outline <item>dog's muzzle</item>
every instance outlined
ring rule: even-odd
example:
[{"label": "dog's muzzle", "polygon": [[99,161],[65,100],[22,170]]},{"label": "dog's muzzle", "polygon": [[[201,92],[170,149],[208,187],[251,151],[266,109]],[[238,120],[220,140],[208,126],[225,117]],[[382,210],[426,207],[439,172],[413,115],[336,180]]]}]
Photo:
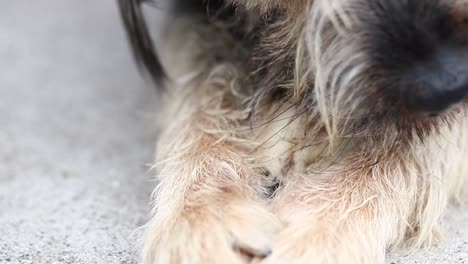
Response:
[{"label": "dog's muzzle", "polygon": [[468,93],[468,33],[468,23],[462,22],[465,14],[455,14],[451,5],[445,1],[439,0],[397,1],[375,0],[368,0],[371,15],[364,15],[365,24],[367,28],[366,35],[370,44],[370,53],[374,67],[382,70],[383,74],[380,75],[380,90],[385,97],[390,99],[390,104],[396,104],[412,112],[427,114],[437,114],[446,110],[453,105],[464,101]]},{"label": "dog's muzzle", "polygon": [[409,97],[407,102],[410,109],[423,112],[436,114],[448,108],[452,105],[463,101],[468,92],[468,48],[449,44],[450,45],[444,45],[435,49],[433,54],[423,61],[415,63],[409,71],[409,75],[408,79],[412,79],[412,84],[406,87]]}]

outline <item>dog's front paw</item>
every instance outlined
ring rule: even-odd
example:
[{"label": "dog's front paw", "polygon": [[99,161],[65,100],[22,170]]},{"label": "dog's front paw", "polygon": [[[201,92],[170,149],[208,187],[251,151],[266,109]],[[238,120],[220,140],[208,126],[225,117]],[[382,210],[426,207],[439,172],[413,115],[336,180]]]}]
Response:
[{"label": "dog's front paw", "polygon": [[262,206],[251,203],[237,202],[218,208],[207,205],[184,210],[181,214],[165,219],[158,219],[158,215],[147,225],[146,236],[143,254],[144,264],[167,264],[228,263],[247,263],[254,258],[262,258],[270,254],[271,238],[279,231],[280,225],[276,218]]},{"label": "dog's front paw", "polygon": [[284,263],[291,264],[299,264],[308,263],[317,264],[328,263],[326,257],[326,249],[321,246],[319,242],[320,238],[319,239],[320,234],[312,234],[308,232],[306,226],[298,226],[294,227],[289,227],[284,230],[275,237],[272,244],[272,251],[270,255],[258,263],[263,264],[280,264]]},{"label": "dog's front paw", "polygon": [[341,226],[337,228],[336,224],[332,221],[312,221],[314,220],[300,223],[295,223],[282,230],[273,240],[272,246],[270,255],[260,262],[262,264],[303,264],[307,263],[314,264],[379,264],[384,263],[385,255],[385,245],[378,242],[378,240],[373,240],[373,236],[366,234],[366,226]]},{"label": "dog's front paw", "polygon": [[368,219],[368,216],[360,213],[351,213],[346,218],[329,211],[325,214],[311,214],[315,208],[309,206],[305,204],[290,202],[280,209],[276,208],[277,215],[286,225],[273,239],[271,247],[271,254],[259,262],[262,264],[281,264],[285,263],[290,264],[340,264],[344,263],[349,264],[384,264],[385,256],[386,243],[382,243],[382,239],[386,234],[387,230],[383,229],[374,232],[376,225]]}]

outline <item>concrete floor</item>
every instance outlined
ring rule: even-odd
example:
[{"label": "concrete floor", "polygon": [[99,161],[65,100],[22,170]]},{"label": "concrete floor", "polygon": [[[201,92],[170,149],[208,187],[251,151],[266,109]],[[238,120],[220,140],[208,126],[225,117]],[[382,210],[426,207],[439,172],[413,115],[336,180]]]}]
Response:
[{"label": "concrete floor", "polygon": [[[142,82],[129,55],[114,0],[16,0],[1,2],[0,10],[0,263],[137,263],[136,242],[139,232],[137,228],[147,220],[152,182],[147,166],[152,160],[155,136],[154,119],[156,100],[154,91]],[[423,256],[400,258],[389,258],[388,263],[468,263],[468,209],[451,209],[447,217],[449,234],[445,244]]]}]

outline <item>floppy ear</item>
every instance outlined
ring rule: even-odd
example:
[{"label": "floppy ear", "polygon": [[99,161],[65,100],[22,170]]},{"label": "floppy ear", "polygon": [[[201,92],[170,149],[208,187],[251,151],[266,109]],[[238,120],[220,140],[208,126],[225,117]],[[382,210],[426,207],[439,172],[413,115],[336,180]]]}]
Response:
[{"label": "floppy ear", "polygon": [[141,5],[149,0],[118,0],[118,2],[125,29],[136,61],[139,67],[147,72],[158,87],[162,87],[161,83],[166,77],[166,75],[157,54],[146,24]]}]

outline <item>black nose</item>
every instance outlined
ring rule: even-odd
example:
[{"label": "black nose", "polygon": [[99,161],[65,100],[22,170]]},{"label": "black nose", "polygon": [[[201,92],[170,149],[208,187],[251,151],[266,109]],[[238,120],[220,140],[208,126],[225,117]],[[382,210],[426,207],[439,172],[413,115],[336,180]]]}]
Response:
[{"label": "black nose", "polygon": [[390,98],[389,102],[402,106],[411,111],[426,113],[438,113],[463,100],[468,92],[468,61],[467,24],[459,23],[451,6],[451,2],[438,0],[396,0],[392,1],[384,0],[371,0],[369,5],[373,15],[365,21],[368,28],[367,33],[372,61],[383,74],[381,87],[385,95]]},{"label": "black nose", "polygon": [[463,100],[468,93],[468,48],[452,45],[443,45],[435,49],[431,56],[414,64],[408,74],[407,79],[412,80],[405,84],[405,95],[408,104],[408,108],[417,111],[432,113],[438,113]]}]

